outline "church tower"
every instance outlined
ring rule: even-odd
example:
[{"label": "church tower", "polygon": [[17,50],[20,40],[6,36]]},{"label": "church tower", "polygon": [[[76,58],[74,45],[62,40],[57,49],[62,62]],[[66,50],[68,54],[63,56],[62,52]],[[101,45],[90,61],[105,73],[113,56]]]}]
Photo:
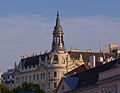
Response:
[{"label": "church tower", "polygon": [[64,35],[62,28],[60,24],[59,12],[57,11],[56,25],[54,28],[53,35],[52,49],[51,51],[61,51],[65,50],[63,38],[63,33]]}]

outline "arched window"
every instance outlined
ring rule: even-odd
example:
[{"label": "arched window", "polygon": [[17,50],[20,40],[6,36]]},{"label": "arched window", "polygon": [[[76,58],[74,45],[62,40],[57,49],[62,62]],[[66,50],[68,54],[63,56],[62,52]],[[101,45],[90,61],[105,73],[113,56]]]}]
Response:
[{"label": "arched window", "polygon": [[58,61],[58,56],[56,55],[54,55],[54,61]]}]

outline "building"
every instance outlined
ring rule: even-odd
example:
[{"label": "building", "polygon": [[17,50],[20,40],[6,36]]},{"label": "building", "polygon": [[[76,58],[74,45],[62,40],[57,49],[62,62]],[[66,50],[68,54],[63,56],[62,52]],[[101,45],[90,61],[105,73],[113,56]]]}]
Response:
[{"label": "building", "polygon": [[14,74],[14,69],[8,69],[6,73],[5,71],[1,76],[1,81],[7,84],[9,89],[13,89],[14,87],[14,77],[13,72]]},{"label": "building", "polygon": [[59,82],[64,75],[66,73],[78,67],[83,64],[89,64],[90,60],[89,57],[94,55],[95,56],[95,60],[93,61],[101,61],[106,59],[110,59],[108,61],[115,59],[115,53],[105,53],[105,54],[101,52],[79,52],[79,51],[75,49],[71,49],[69,52],[66,48],[65,50],[65,46],[63,38],[64,33],[63,32],[61,25],[60,26],[59,12],[57,12],[57,15],[56,24],[54,28],[53,35],[52,48],[50,52],[47,51],[43,54],[40,53],[39,55],[35,54],[29,57],[27,56],[22,56],[20,61],[18,65],[15,65],[15,70],[14,74],[15,82],[15,87],[19,86],[24,82],[32,82],[36,84],[39,84],[41,89],[42,89],[47,93],[53,93],[57,87]]},{"label": "building", "polygon": [[56,91],[56,93],[120,93],[120,59],[119,59],[112,61],[96,67],[94,68],[89,69],[85,71],[85,70],[79,73],[73,75],[69,77],[66,77],[62,78]]},{"label": "building", "polygon": [[2,72],[0,72],[0,84],[1,82],[1,78]]}]

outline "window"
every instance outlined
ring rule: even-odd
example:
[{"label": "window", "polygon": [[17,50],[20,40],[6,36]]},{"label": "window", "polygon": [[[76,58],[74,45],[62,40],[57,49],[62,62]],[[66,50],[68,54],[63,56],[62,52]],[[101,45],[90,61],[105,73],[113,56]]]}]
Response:
[{"label": "window", "polygon": [[26,83],[27,81],[27,75],[26,77]]},{"label": "window", "polygon": [[45,73],[43,73],[43,77],[45,80]]},{"label": "window", "polygon": [[54,77],[57,77],[57,72],[55,70],[54,75]]},{"label": "window", "polygon": [[12,84],[14,84],[14,81],[12,81]]},{"label": "window", "polygon": [[31,74],[29,77],[29,81],[31,81]]},{"label": "window", "polygon": [[41,80],[42,78],[42,72],[41,74]]},{"label": "window", "polygon": [[59,43],[59,37],[57,37],[57,43]]},{"label": "window", "polygon": [[33,80],[35,80],[35,73],[33,76]]},{"label": "window", "polygon": [[48,89],[50,89],[50,81],[48,84]]},{"label": "window", "polygon": [[22,81],[24,82],[24,77],[22,77]]},{"label": "window", "polygon": [[18,79],[18,84],[19,82],[19,77]]},{"label": "window", "polygon": [[58,61],[58,56],[56,55],[54,55],[54,61]]},{"label": "window", "polygon": [[54,82],[54,88],[57,88],[57,82]]},{"label": "window", "polygon": [[64,90],[64,85],[62,85],[62,90]]},{"label": "window", "polygon": [[48,77],[50,77],[50,72],[48,72]]},{"label": "window", "polygon": [[39,74],[37,74],[37,80],[39,80]]}]

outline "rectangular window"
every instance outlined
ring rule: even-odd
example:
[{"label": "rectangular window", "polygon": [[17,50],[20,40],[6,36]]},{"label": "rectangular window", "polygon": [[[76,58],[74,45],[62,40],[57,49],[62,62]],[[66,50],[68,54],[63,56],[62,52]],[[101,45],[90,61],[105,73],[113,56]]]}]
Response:
[{"label": "rectangular window", "polygon": [[31,81],[31,74],[29,77],[29,81]]},{"label": "rectangular window", "polygon": [[18,84],[19,82],[19,77],[18,79]]},{"label": "rectangular window", "polygon": [[45,80],[45,73],[43,73],[43,77]]},{"label": "rectangular window", "polygon": [[62,85],[62,90],[64,90],[64,85]]},{"label": "rectangular window", "polygon": [[24,82],[24,77],[22,77],[22,82]]},{"label": "rectangular window", "polygon": [[39,80],[39,74],[37,74],[37,80]]},{"label": "rectangular window", "polygon": [[26,83],[27,81],[27,75],[26,77]]},{"label": "rectangular window", "polygon": [[50,72],[48,72],[48,76],[50,79]]},{"label": "rectangular window", "polygon": [[48,89],[50,89],[50,81],[48,84]]},{"label": "rectangular window", "polygon": [[41,74],[41,80],[42,78],[42,72]]},{"label": "rectangular window", "polygon": [[57,77],[57,72],[55,70],[54,75],[54,77]]},{"label": "rectangular window", "polygon": [[35,73],[33,76],[33,80],[35,80]]},{"label": "rectangular window", "polygon": [[54,82],[54,88],[57,88],[57,82]]}]

